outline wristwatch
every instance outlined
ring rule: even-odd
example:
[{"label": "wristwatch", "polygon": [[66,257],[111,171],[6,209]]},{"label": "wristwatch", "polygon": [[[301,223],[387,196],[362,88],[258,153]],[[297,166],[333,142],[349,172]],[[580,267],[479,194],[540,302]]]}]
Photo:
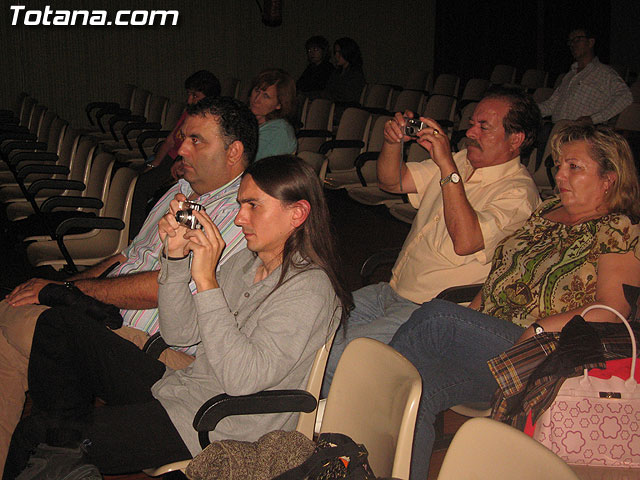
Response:
[{"label": "wristwatch", "polygon": [[534,335],[538,335],[545,332],[544,328],[539,324],[536,322],[535,322],[530,326],[532,326],[534,333]]},{"label": "wristwatch", "polygon": [[450,182],[454,184],[458,184],[461,180],[460,176],[457,172],[453,172],[441,180],[440,181],[440,185],[441,187]]}]

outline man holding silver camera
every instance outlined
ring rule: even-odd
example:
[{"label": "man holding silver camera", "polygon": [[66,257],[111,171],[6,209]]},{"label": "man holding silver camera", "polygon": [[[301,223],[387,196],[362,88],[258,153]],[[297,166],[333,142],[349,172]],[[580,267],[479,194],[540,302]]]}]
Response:
[{"label": "man holding silver camera", "polygon": [[[181,129],[185,139],[179,151],[184,160],[185,170],[184,177],[162,197],[149,214],[139,234],[123,252],[71,278],[65,285],[72,289],[76,288],[87,295],[120,308],[124,326],[114,331],[142,348],[149,337],[158,330],[158,312],[157,308],[158,276],[162,246],[156,225],[168,210],[170,201],[180,192],[187,199],[203,206],[222,234],[227,246],[222,255],[221,263],[245,246],[241,229],[232,223],[239,209],[236,199],[242,172],[254,160],[258,141],[258,128],[256,119],[247,106],[231,98],[220,97],[207,99],[187,107],[187,118]],[[3,387],[0,394],[0,469],[4,461],[9,440],[22,411],[31,343],[36,322],[40,314],[49,307],[39,304],[38,295],[45,285],[56,282],[40,279],[32,279],[15,288],[0,305],[0,376]],[[185,353],[173,350],[165,350],[159,359],[174,369],[186,366],[194,359]]]},{"label": "man holding silver camera", "polygon": [[[364,287],[353,294],[355,307],[351,314],[345,336],[338,331],[331,351],[323,386],[323,394],[327,394],[338,361],[346,345],[355,338],[366,337],[389,343],[396,331],[422,303],[432,299],[441,291],[452,286],[483,282],[488,273],[494,249],[498,242],[521,226],[540,202],[536,187],[527,170],[520,162],[521,152],[528,154],[540,123],[540,110],[529,96],[511,89],[502,88],[489,91],[475,109],[467,134],[467,149],[453,155],[448,138],[443,128],[432,119],[421,117],[415,123],[411,112],[404,116],[399,113],[385,125],[384,141],[377,164],[378,187],[389,192],[408,194],[410,203],[419,210],[392,271],[391,281]],[[413,138],[430,153],[431,159],[420,163],[406,163],[402,161],[403,143]]]}]

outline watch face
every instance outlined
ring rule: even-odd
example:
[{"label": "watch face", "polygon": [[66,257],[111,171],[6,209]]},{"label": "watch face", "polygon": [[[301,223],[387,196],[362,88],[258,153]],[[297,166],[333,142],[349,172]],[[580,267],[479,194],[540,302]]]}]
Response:
[{"label": "watch face", "polygon": [[454,183],[459,183],[460,180],[460,176],[456,173],[452,173],[451,176],[451,182]]},{"label": "watch face", "polygon": [[535,333],[536,335],[540,334],[544,332],[544,329],[540,326],[539,326],[535,328]]}]

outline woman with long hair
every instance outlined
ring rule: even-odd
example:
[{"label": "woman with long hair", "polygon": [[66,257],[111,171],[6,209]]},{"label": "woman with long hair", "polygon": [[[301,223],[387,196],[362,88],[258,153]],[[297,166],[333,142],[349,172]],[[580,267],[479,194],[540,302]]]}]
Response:
[{"label": "woman with long hair", "polygon": [[270,156],[296,153],[297,141],[294,129],[296,110],[296,87],[293,78],[286,72],[280,69],[265,69],[253,79],[249,99],[249,107],[256,117],[259,125],[259,142],[256,160]]}]

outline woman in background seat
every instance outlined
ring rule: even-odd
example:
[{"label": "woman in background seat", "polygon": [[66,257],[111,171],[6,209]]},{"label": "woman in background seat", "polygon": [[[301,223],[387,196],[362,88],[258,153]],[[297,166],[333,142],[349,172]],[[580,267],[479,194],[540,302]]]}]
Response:
[{"label": "woman in background seat", "polygon": [[276,155],[291,154],[295,153],[297,149],[297,141],[293,125],[295,121],[296,109],[296,87],[293,78],[286,72],[280,69],[265,69],[252,82],[249,100],[249,107],[258,120],[259,130],[259,140],[256,160]]}]

